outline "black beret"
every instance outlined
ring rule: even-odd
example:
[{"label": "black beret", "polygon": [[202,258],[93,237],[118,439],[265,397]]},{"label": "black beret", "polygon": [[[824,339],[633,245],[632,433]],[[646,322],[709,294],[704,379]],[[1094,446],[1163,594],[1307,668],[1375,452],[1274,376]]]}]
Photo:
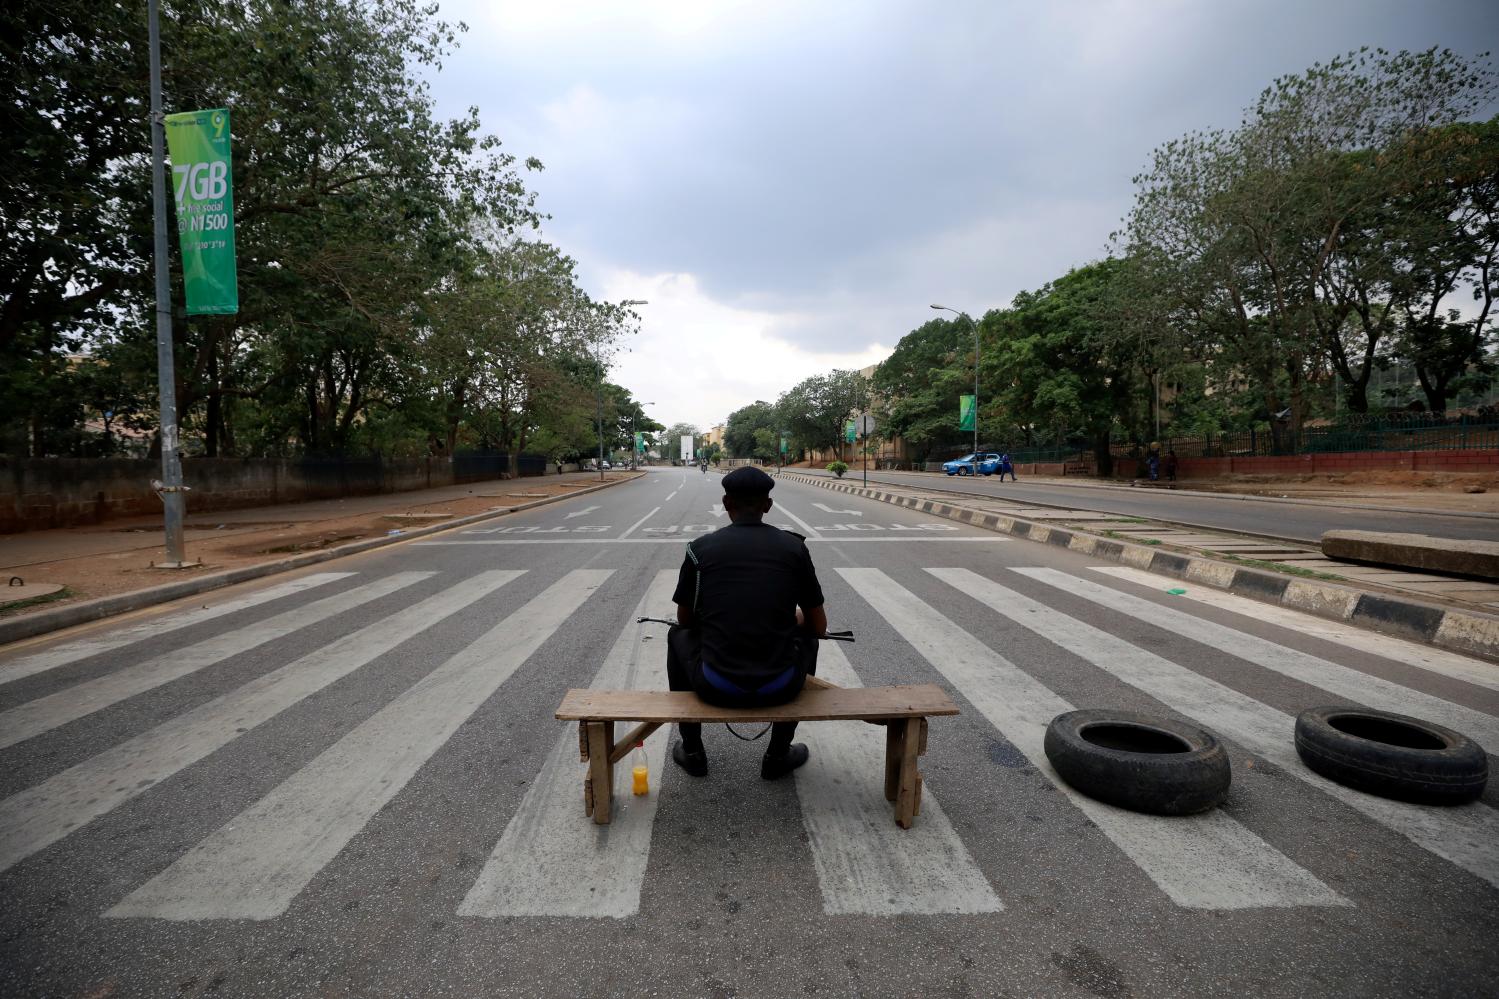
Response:
[{"label": "black beret", "polygon": [[757,467],[751,466],[743,466],[732,471],[725,475],[722,482],[725,493],[736,495],[767,495],[774,488],[775,480]]}]

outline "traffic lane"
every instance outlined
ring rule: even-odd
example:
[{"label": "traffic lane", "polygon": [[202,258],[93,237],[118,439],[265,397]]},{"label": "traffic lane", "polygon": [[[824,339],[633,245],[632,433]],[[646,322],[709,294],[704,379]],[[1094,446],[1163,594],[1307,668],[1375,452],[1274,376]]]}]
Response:
[{"label": "traffic lane", "polygon": [[1001,482],[989,478],[951,477],[936,474],[871,472],[868,481],[981,496],[1014,502],[1063,507],[1156,519],[1222,530],[1262,535],[1315,544],[1326,531],[1347,529],[1421,533],[1457,539],[1499,540],[1499,520],[1449,516],[1438,513],[1392,512],[1283,503],[1274,500],[1185,495],[1169,490],[1145,489],[1128,493],[1119,490],[1034,484],[1025,480]]},{"label": "traffic lane", "polygon": [[[1240,994],[1307,994],[1320,984],[1339,994],[1413,994],[1421,989],[1405,970],[1384,981],[1387,955],[1453,945],[1455,979],[1477,985],[1493,968],[1481,936],[1499,895],[1487,884],[1233,743],[1234,785],[1225,812],[1354,903],[1356,908],[1259,909],[1205,913],[1176,907],[1082,816],[1059,796],[959,692],[960,718],[933,720],[925,780],[958,830],[988,833],[964,837],[1006,905],[1002,938],[1066,957],[1078,943],[1143,994],[1207,994],[1214,987],[1198,976],[1211,967]],[[1189,719],[1154,697],[1112,676],[911,564],[906,549],[871,546],[858,553],[912,594],[1078,707],[1110,707]],[[941,554],[1067,613],[1074,621],[1102,628],[1287,712],[1338,698],[1255,665],[1032,583],[995,563],[1042,565],[1084,575],[1088,560],[1064,550],[1019,542],[990,549],[947,548]],[[832,560],[820,558],[832,621],[857,633],[858,666],[866,683],[947,682],[909,645],[902,631],[841,582]],[[1162,986],[1157,975],[1163,954],[1175,954],[1184,977]],[[978,968],[990,970],[1004,955],[978,947]],[[1246,631],[1263,631],[1242,618],[1231,622]],[[1289,967],[1292,978],[1275,981]]]}]

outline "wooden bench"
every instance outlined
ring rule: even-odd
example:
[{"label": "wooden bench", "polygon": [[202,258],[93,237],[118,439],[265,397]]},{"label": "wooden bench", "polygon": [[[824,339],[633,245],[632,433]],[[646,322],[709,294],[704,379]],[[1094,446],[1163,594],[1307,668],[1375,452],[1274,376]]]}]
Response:
[{"label": "wooden bench", "polygon": [[[584,782],[584,810],[598,824],[610,823],[613,792],[613,768],[638,743],[663,725],[675,722],[722,723],[758,723],[788,721],[858,720],[886,726],[885,797],[895,803],[895,822],[908,829],[919,812],[922,784],[916,761],[927,749],[927,717],[959,714],[959,709],[941,687],[935,685],[841,688],[810,676],[802,693],[793,702],[765,708],[722,708],[707,704],[690,692],[569,689],[555,716],[560,720],[579,722],[580,756],[589,765]],[[613,724],[618,721],[640,722],[623,739],[615,741]]]}]

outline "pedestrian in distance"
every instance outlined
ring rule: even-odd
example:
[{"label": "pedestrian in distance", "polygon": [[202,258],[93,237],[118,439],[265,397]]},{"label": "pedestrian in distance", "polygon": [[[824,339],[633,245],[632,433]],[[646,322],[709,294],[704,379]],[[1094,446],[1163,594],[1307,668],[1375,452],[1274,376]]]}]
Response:
[{"label": "pedestrian in distance", "polygon": [[1175,482],[1177,474],[1178,460],[1173,449],[1169,449],[1164,460],[1164,470],[1168,481]]},{"label": "pedestrian in distance", "polygon": [[[688,543],[674,596],[678,624],[668,632],[667,671],[671,691],[693,691],[707,703],[729,707],[754,707],[786,703],[798,697],[808,676],[815,674],[819,637],[826,634],[827,622],[822,591],[803,536],[764,523],[764,515],[771,509],[774,480],[758,468],[748,465],[725,474],[723,504],[731,523]],[[806,763],[810,753],[805,745],[792,743],[796,722],[775,723],[761,769],[762,778],[774,781]],[[688,775],[706,776],[707,760],[699,723],[681,723],[671,757]]]},{"label": "pedestrian in distance", "polygon": [[1160,458],[1157,453],[1153,452],[1148,456],[1147,463],[1149,480],[1153,482],[1158,481],[1160,464]]},{"label": "pedestrian in distance", "polygon": [[1016,481],[1016,477],[1013,464],[1009,455],[1006,453],[1001,455],[999,462],[1000,482],[1004,480],[1007,473],[1012,481]]}]

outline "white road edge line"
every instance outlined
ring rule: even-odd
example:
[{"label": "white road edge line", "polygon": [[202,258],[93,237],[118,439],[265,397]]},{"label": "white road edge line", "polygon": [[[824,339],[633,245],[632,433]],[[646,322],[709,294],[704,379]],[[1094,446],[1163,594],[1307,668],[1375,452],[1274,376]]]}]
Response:
[{"label": "white road edge line", "polygon": [[[1162,817],[1128,811],[1093,800],[1072,789],[1052,769],[1044,751],[1044,733],[1050,719],[1074,706],[876,569],[839,569],[839,573],[862,596],[1057,788],[1078,808],[1178,906],[1196,909],[1231,909],[1349,904],[1347,900],[1218,808],[1196,816]],[[966,576],[982,579],[971,573],[964,577],[963,593],[975,593]],[[927,569],[940,579],[957,570]]]},{"label": "white road edge line", "polygon": [[449,738],[607,580],[613,570],[573,570],[400,695],[256,803],[238,815],[107,912],[106,916],[175,919],[271,919],[283,914],[298,894],[401,789]]}]

